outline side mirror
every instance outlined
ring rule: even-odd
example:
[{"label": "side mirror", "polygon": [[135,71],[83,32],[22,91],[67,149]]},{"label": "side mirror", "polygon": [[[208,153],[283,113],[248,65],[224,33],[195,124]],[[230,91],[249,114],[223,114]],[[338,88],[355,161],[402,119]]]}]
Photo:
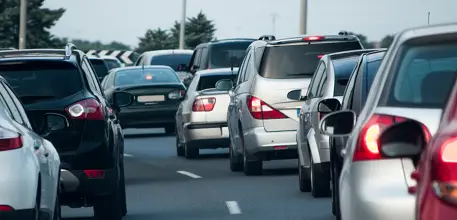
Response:
[{"label": "side mirror", "polygon": [[188,69],[186,64],[179,64],[177,67],[177,71],[187,71]]},{"label": "side mirror", "polygon": [[341,104],[338,99],[332,98],[328,98],[330,99],[325,99],[320,101],[318,104],[318,114],[319,112],[322,116],[327,114],[338,110],[341,108]]},{"label": "side mirror", "polygon": [[320,130],[323,134],[336,137],[341,136],[345,136],[349,135],[352,131],[355,125],[356,119],[356,113],[350,110],[342,110],[344,111],[339,111],[331,113],[325,116],[324,117],[321,121],[319,126]]},{"label": "side mirror", "polygon": [[307,96],[306,97],[307,89],[301,89],[299,90],[294,90],[288,93],[287,96],[289,99],[298,101],[302,101],[306,100]]},{"label": "side mirror", "polygon": [[421,153],[427,143],[427,135],[425,132],[424,127],[421,123],[414,120],[409,120],[404,122],[392,125],[384,130],[381,134],[378,139],[378,146],[380,146],[380,151],[382,155],[388,158],[412,158],[420,156]]},{"label": "side mirror", "polygon": [[66,117],[60,114],[54,113],[46,113],[44,116],[44,133],[47,133],[56,131],[61,130],[65,128],[69,127],[69,123]]},{"label": "side mirror", "polygon": [[133,102],[134,98],[132,94],[125,92],[114,92],[113,95],[113,107],[117,109],[121,107],[125,107],[131,105]]},{"label": "side mirror", "polygon": [[215,85],[216,89],[220,91],[228,91],[232,89],[233,88],[233,84],[232,80],[228,79],[223,79],[218,81],[217,81]]}]

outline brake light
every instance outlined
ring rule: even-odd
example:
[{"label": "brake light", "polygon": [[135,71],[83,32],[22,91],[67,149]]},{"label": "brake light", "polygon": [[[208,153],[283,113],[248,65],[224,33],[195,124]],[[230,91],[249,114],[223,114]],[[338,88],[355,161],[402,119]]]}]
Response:
[{"label": "brake light", "polygon": [[22,137],[17,133],[4,128],[0,128],[0,151],[4,151],[18,149],[22,147],[23,145]]},{"label": "brake light", "polygon": [[84,170],[84,172],[88,178],[94,179],[95,178],[104,178],[105,172],[104,174],[104,170]]},{"label": "brake light", "polygon": [[318,55],[318,57],[319,59],[323,57],[325,55]]},{"label": "brake light", "polygon": [[436,196],[445,201],[450,203],[457,204],[457,137],[453,136],[454,137],[437,138],[436,143],[438,147],[432,160],[433,172],[433,180],[432,184],[433,190]]},{"label": "brake light", "polygon": [[200,98],[195,100],[192,107],[192,111],[197,112],[202,111],[209,112],[207,111],[212,111],[215,105],[216,101],[217,100],[213,97],[208,97],[210,98]]},{"label": "brake light", "polygon": [[176,100],[182,98],[184,96],[185,92],[184,90],[177,90],[173,91],[168,94],[168,98],[174,100]]},{"label": "brake light", "polygon": [[325,38],[322,36],[311,36],[307,37],[305,37],[304,36],[303,41],[317,41],[322,40]]},{"label": "brake light", "polygon": [[279,119],[288,118],[284,114],[277,110],[273,108],[260,99],[256,97],[252,96],[248,96],[246,102],[247,100],[247,106],[250,113],[253,118],[266,120],[267,119]]},{"label": "brake light", "polygon": [[105,119],[103,110],[101,105],[96,99],[92,98],[88,99],[86,99],[78,102],[71,105],[65,109],[67,113],[71,116],[72,119],[77,119],[98,120],[103,120]]},{"label": "brake light", "polygon": [[0,205],[0,212],[10,211],[14,211],[14,210],[11,206],[5,205]]}]

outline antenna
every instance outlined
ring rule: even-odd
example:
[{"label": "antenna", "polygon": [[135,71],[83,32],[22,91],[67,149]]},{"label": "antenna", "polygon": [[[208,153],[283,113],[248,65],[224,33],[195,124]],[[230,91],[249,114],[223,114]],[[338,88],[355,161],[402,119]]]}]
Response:
[{"label": "antenna", "polygon": [[428,12],[428,25],[430,25],[430,12]]}]

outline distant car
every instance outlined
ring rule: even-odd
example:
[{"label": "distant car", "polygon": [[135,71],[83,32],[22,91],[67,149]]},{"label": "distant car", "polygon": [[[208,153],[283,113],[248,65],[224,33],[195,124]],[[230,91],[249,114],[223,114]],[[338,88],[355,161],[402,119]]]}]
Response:
[{"label": "distant car", "polygon": [[106,75],[108,74],[109,68],[108,64],[106,63],[104,59],[96,57],[89,57],[89,61],[91,62],[93,68],[94,68],[97,75],[99,81],[101,82]]},{"label": "distant car", "polygon": [[116,68],[124,67],[124,64],[119,61],[116,57],[106,56],[102,56],[104,57],[101,57],[106,63],[108,66],[109,70]]},{"label": "distant car", "polygon": [[[2,168],[0,179],[0,219],[4,220],[25,219],[37,219],[40,214],[40,210],[47,210],[49,213],[47,220],[56,219],[60,219],[60,204],[59,200],[60,186],[60,159],[58,154],[52,143],[36,134],[32,130],[32,125],[21,103],[4,78],[0,76],[0,165]],[[68,126],[64,117],[51,113],[45,112],[43,118],[47,123],[41,135],[46,136],[46,133],[52,131],[61,131]]]},{"label": "distant car", "polygon": [[[457,24],[435,25],[409,29],[396,35],[391,45],[384,56],[373,82],[364,106],[359,115],[353,110],[344,110],[331,113],[322,119],[321,128],[323,133],[331,136],[348,138],[345,147],[340,153],[344,159],[339,182],[339,191],[341,218],[355,220],[378,219],[415,219],[414,212],[419,210],[414,207],[415,196],[408,193],[408,188],[415,185],[414,180],[410,178],[417,165],[414,161],[408,158],[401,158],[391,159],[380,153],[378,140],[381,132],[389,126],[409,119],[419,121],[433,135],[437,131],[443,111],[456,80],[457,58]],[[422,204],[419,206],[433,209],[439,207]],[[356,91],[353,97],[360,97],[361,93]],[[450,188],[446,188],[446,192],[451,192]],[[432,219],[427,215],[424,219]],[[435,191],[441,197],[440,191]],[[450,168],[441,168],[442,171]],[[436,185],[440,187],[445,185]]]},{"label": "distant car", "polygon": [[118,115],[122,128],[155,128],[164,127],[167,134],[171,134],[175,133],[175,116],[186,89],[173,69],[167,66],[137,66],[133,67],[126,67],[113,69],[107,77],[103,80],[102,85],[106,98],[112,102],[112,94],[116,92],[124,92],[130,94],[134,100],[132,104],[121,108]]},{"label": "distant car", "polygon": [[[232,86],[224,86],[230,90],[230,102],[227,115],[231,141],[230,166],[233,172],[243,170],[246,175],[262,175],[262,161],[288,159],[296,159],[298,155],[297,151],[296,132],[298,125],[298,111],[305,100],[298,101],[291,98],[300,94],[303,88],[308,86],[321,57],[325,54],[349,50],[363,49],[358,37],[350,35],[327,35],[325,36],[301,36],[290,38],[267,41],[263,40],[256,41],[249,46],[243,55],[244,59],[239,71],[237,82]],[[305,163],[309,167],[309,160]]]},{"label": "distant car", "polygon": [[[328,183],[330,179],[330,162],[329,137],[321,133],[319,129],[319,123],[321,118],[328,112],[334,111],[339,109],[342,96],[352,72],[361,55],[368,52],[376,51],[376,49],[364,49],[360,50],[356,50],[333,53],[322,56],[308,88],[304,88],[303,95],[308,92],[306,97],[295,96],[297,101],[306,100],[298,111],[299,116],[299,125],[297,130],[296,137],[298,148],[299,164],[299,186],[301,191],[306,192],[310,191],[314,197],[324,197],[330,195],[330,188]],[[333,97],[336,99],[330,99],[319,105],[320,101]]]},{"label": "distant car", "polygon": [[171,50],[160,50],[144,52],[137,60],[134,65],[137,66],[162,65],[167,66],[173,69],[178,75],[181,81],[187,86],[188,86],[190,82],[189,78],[191,75],[185,71],[184,67],[179,64],[185,64],[189,62],[193,54],[193,50],[169,49]]},{"label": "distant car", "polygon": [[176,114],[177,140],[176,144],[178,156],[185,156],[188,158],[193,158],[199,155],[199,149],[229,148],[229,138],[227,124],[227,109],[230,99],[227,91],[220,91],[216,89],[216,84],[221,80],[226,80],[235,81],[238,69],[222,68],[224,69],[206,70],[198,71],[195,75]]}]

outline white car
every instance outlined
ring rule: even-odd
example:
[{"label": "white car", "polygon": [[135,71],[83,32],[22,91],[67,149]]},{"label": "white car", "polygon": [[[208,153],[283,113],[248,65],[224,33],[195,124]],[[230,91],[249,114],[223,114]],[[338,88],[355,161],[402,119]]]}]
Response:
[{"label": "white car", "polygon": [[[52,143],[35,133],[21,103],[7,83],[4,78],[0,77],[0,165],[1,169],[0,174],[0,220],[19,219],[23,220],[32,219],[40,219],[53,220],[60,219],[60,204],[58,199],[60,187],[60,161],[59,156]],[[62,116],[55,114],[45,114],[43,123],[45,128],[41,129],[42,135],[46,136],[47,131],[54,131],[67,127],[67,121]]]}]

